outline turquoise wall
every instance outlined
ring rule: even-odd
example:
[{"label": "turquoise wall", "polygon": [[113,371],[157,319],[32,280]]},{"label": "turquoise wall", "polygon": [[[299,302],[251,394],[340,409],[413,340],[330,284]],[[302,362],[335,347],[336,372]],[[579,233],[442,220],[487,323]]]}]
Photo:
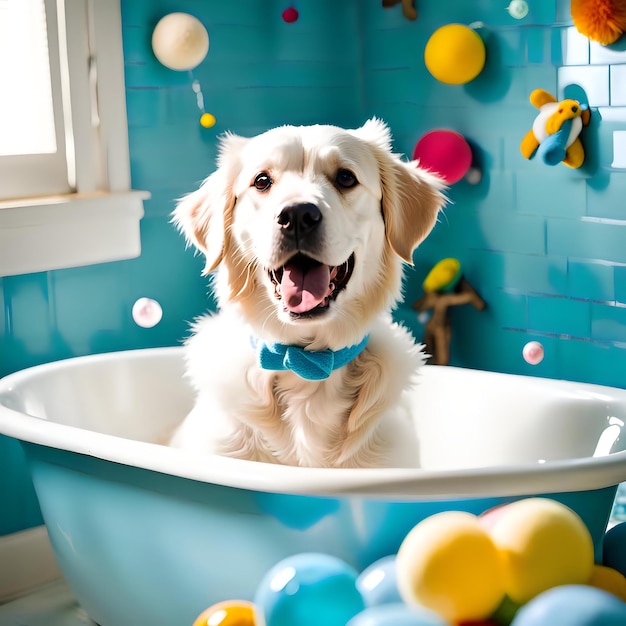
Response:
[{"label": "turquoise wall", "polygon": [[[466,135],[483,170],[482,183],[473,186],[461,180],[450,189],[451,202],[428,241],[418,251],[406,284],[406,302],[397,313],[420,339],[423,330],[410,305],[421,295],[421,282],[431,266],[446,255],[460,258],[467,277],[489,304],[483,313],[464,306],[453,311],[453,365],[626,386],[626,168],[626,44],[607,49],[590,43],[571,27],[567,0],[529,0],[530,16],[516,22],[505,10],[508,0],[443,0],[417,3],[420,18],[414,23],[403,18],[400,7],[384,10],[379,0],[299,0],[300,20],[286,25],[279,16],[289,2],[274,0],[122,0],[124,46],[133,187],[151,191],[142,225],[142,256],[135,260],[0,279],[0,375],[50,360],[103,351],[176,344],[185,336],[188,322],[213,304],[197,258],[168,222],[175,198],[195,188],[214,166],[216,136],[228,129],[249,136],[281,123],[358,125],[374,114],[391,124],[397,150],[409,155],[420,136],[432,128],[447,127]],[[517,147],[536,115],[527,98],[534,87],[588,101],[594,115],[582,138],[588,154],[584,168],[575,171],[523,159]],[[480,23],[489,58],[481,76],[465,86],[438,83],[423,66],[423,49],[433,29],[450,22]],[[192,73],[170,71],[157,62],[150,49],[150,35],[159,18],[172,11],[188,11],[202,20],[212,41],[206,61]],[[12,439],[0,438],[0,535],[42,523],[19,446]],[[136,327],[130,313],[133,302],[142,295],[155,298],[163,305],[163,321],[152,330]],[[218,118],[214,129],[201,128],[192,80],[201,84],[207,110]],[[534,368],[521,358],[522,346],[530,340],[542,341],[547,356]]]}]

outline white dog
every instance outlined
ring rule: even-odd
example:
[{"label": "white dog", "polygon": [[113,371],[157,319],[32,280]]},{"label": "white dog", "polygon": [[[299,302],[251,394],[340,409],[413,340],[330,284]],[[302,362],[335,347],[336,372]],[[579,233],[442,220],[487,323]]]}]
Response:
[{"label": "white dog", "polygon": [[229,134],[221,140],[218,168],[197,190],[181,200],[174,213],[174,222],[206,257],[206,274],[217,268],[214,284],[221,312],[198,320],[186,348],[187,374],[197,394],[195,407],[172,436],[171,445],[253,460],[302,466],[339,467],[417,466],[418,455],[415,431],[402,406],[401,396],[412,384],[424,357],[405,329],[391,322],[390,311],[401,295],[402,263],[411,263],[413,251],[431,230],[445,201],[441,180],[392,154],[390,134],[385,124],[374,118],[356,131],[331,126],[281,127],[249,139]]}]

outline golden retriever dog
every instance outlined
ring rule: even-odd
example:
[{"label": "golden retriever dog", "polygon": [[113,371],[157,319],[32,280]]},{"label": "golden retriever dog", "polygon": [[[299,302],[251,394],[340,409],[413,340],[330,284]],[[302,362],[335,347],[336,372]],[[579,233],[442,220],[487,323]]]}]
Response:
[{"label": "golden retriever dog", "polygon": [[196,394],[195,406],[173,435],[170,445],[251,460],[314,467],[408,467],[419,465],[417,439],[402,396],[415,383],[416,373],[424,359],[421,346],[416,346],[407,330],[391,321],[391,310],[400,297],[403,263],[411,263],[414,250],[432,229],[445,200],[440,179],[392,153],[390,132],[384,123],[373,118],[355,131],[328,125],[279,127],[249,139],[227,133],[221,140],[217,169],[197,190],[179,201],[172,220],[206,258],[206,275],[216,270],[213,279],[220,312],[198,319],[186,344],[186,372]]}]

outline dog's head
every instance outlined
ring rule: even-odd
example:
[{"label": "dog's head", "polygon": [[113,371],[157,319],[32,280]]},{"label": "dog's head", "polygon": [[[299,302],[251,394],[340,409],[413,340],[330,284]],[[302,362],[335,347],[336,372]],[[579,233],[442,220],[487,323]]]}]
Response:
[{"label": "dog's head", "polygon": [[206,255],[206,274],[219,267],[216,285],[221,307],[234,304],[259,336],[275,341],[310,344],[315,349],[342,347],[360,341],[372,319],[400,297],[402,261],[411,263],[413,251],[433,227],[444,200],[441,180],[392,154],[390,133],[383,123],[374,119],[354,131],[331,126],[280,127],[249,139],[227,134],[221,141],[218,168],[197,191],[180,200],[173,218],[188,240]]}]

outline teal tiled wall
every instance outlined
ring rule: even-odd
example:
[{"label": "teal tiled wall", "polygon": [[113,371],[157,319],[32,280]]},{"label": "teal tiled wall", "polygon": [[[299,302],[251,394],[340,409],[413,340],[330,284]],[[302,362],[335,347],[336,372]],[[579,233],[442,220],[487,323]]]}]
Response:
[{"label": "teal tiled wall", "polygon": [[[507,3],[486,1],[421,3],[418,24],[404,23],[390,12],[375,16],[374,5],[366,24],[364,71],[367,92],[366,112],[379,114],[393,125],[399,150],[410,154],[417,139],[432,128],[449,128],[462,133],[474,148],[475,157],[483,166],[483,181],[473,186],[462,180],[450,189],[451,206],[416,256],[416,269],[408,281],[405,307],[399,312],[420,337],[422,330],[408,306],[419,296],[423,274],[445,255],[461,259],[467,277],[489,304],[481,314],[468,307],[453,310],[453,364],[487,369],[626,386],[626,244],[626,143],[622,143],[626,126],[626,99],[621,78],[626,70],[626,45],[623,41],[608,49],[583,38],[572,25],[567,0],[529,2],[530,14],[517,22],[504,9]],[[520,141],[531,126],[536,112],[528,100],[531,90],[540,87],[560,97],[576,97],[592,108],[592,122],[582,135],[587,157],[581,170],[545,166],[538,160],[526,161],[519,152]],[[439,26],[453,22],[475,24],[487,44],[487,64],[479,77],[464,86],[446,85],[435,80],[422,65],[422,51],[431,33]],[[522,360],[522,347],[530,340],[542,341],[547,355],[542,363],[532,367]]]},{"label": "teal tiled wall", "polygon": [[[529,0],[530,16],[516,22],[505,10],[508,0],[445,0],[417,3],[420,18],[414,23],[403,18],[400,7],[384,10],[379,0],[299,0],[300,20],[286,25],[279,16],[289,3],[276,0],[122,0],[124,48],[133,186],[151,191],[142,225],[142,256],[135,260],[0,279],[0,375],[44,361],[96,352],[176,344],[186,335],[187,322],[213,304],[204,279],[200,277],[201,259],[188,252],[167,219],[177,197],[195,187],[214,167],[216,135],[228,129],[248,136],[281,123],[359,125],[370,115],[380,116],[391,125],[397,150],[409,155],[421,134],[443,126],[465,134],[484,173],[478,186],[462,181],[450,188],[451,203],[430,238],[419,250],[406,284],[406,303],[397,313],[420,339],[423,330],[410,306],[421,294],[421,281],[432,265],[446,255],[460,258],[468,278],[489,304],[484,313],[465,307],[453,310],[453,363],[464,366],[626,386],[626,44],[604,49],[580,36],[571,25],[567,0]],[[549,167],[522,158],[518,145],[536,115],[527,98],[534,87],[588,101],[593,120],[582,136],[588,154],[584,168]],[[483,73],[468,85],[454,86],[438,83],[423,66],[423,48],[434,29],[449,22],[475,23],[486,43],[488,59]],[[206,61],[192,73],[171,71],[158,64],[150,49],[150,35],[160,17],[175,10],[194,13],[207,26],[212,43]],[[41,522],[17,443],[0,438],[0,535]],[[163,322],[151,330],[134,325],[129,310],[141,295],[156,298],[164,308]],[[547,356],[534,368],[523,361],[520,350],[528,340],[542,341]],[[192,81],[199,81],[207,110],[218,118],[215,128],[202,129]]]}]

